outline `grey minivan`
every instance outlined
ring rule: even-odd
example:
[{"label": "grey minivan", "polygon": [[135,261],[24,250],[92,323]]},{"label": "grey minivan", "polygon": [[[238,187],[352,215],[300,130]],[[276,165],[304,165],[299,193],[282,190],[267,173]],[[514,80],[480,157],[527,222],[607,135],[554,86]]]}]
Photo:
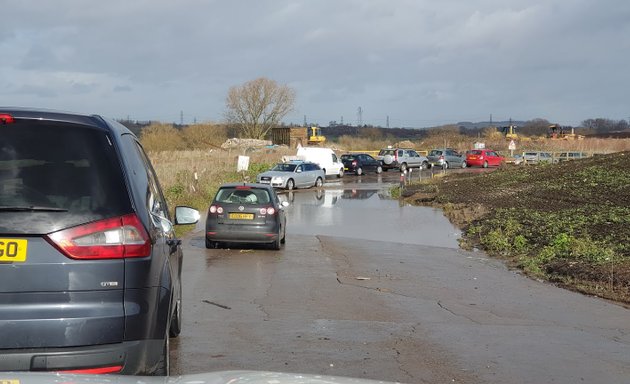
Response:
[{"label": "grey minivan", "polygon": [[173,224],[192,224],[199,220],[199,212],[189,207],[176,207],[173,220],[150,162],[136,136],[121,124],[99,116],[0,107],[0,371],[50,371],[80,373],[169,374],[169,338],[180,334],[182,317],[181,272],[182,260],[181,241],[176,238]]}]

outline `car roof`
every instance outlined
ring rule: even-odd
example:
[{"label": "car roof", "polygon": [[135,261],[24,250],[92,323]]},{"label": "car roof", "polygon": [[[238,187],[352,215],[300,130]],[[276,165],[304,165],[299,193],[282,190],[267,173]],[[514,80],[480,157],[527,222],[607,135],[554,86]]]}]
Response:
[{"label": "car roof", "polygon": [[48,121],[53,122],[68,123],[103,129],[114,131],[118,133],[132,133],[129,129],[123,125],[113,120],[105,118],[96,114],[86,114],[56,110],[39,108],[15,107],[4,107],[0,106],[0,114],[10,114],[14,119],[25,120]]},{"label": "car roof", "polygon": [[267,184],[255,183],[226,183],[221,185],[220,184],[219,188],[227,188],[246,187],[262,189],[273,189],[272,187]]},{"label": "car roof", "polygon": [[317,164],[311,161],[300,160],[298,159],[296,160],[291,160],[284,162],[279,162],[278,164],[315,164]]}]

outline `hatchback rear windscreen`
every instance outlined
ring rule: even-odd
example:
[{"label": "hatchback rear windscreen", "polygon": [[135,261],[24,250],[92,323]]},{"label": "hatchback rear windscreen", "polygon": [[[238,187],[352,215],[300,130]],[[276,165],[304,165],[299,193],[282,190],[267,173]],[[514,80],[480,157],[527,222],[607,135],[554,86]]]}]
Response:
[{"label": "hatchback rear windscreen", "polygon": [[249,205],[268,204],[271,202],[271,197],[267,189],[251,188],[226,187],[220,189],[217,194],[215,201],[221,203],[251,204]]},{"label": "hatchback rear windscreen", "polygon": [[[114,148],[104,131],[71,124],[43,121],[16,120],[14,123],[0,126],[0,232],[43,233],[59,228],[119,215],[130,212],[131,207],[120,164]],[[25,218],[33,214],[31,222]],[[11,220],[14,224],[8,224],[6,220]]]}]

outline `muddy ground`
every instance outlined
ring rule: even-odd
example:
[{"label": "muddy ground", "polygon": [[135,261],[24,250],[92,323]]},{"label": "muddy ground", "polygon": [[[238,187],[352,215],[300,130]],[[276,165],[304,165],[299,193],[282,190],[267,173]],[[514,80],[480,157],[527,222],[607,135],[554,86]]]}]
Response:
[{"label": "muddy ground", "polygon": [[519,166],[507,165],[492,172],[476,173],[454,173],[426,182],[408,185],[402,197],[417,205],[436,205],[442,207],[449,218],[464,230],[462,246],[466,248],[482,248],[490,255],[504,259],[511,265],[537,278],[542,278],[575,290],[625,303],[630,303],[630,152],[598,156],[588,159],[551,164]]}]

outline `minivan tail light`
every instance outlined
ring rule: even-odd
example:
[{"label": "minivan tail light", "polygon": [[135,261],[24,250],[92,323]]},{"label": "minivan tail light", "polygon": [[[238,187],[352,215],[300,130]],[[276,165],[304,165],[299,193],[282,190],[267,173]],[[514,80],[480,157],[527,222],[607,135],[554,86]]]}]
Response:
[{"label": "minivan tail light", "polygon": [[113,259],[139,257],[145,257],[150,255],[151,245],[148,234],[141,222],[135,214],[130,214],[123,216],[102,220],[52,233],[47,236],[48,241],[66,256],[75,259]]},{"label": "minivan tail light", "polygon": [[88,368],[69,370],[64,370],[56,371],[57,373],[70,374],[105,374],[118,373],[122,371],[123,365],[117,365],[115,366],[109,366],[97,368]]}]

